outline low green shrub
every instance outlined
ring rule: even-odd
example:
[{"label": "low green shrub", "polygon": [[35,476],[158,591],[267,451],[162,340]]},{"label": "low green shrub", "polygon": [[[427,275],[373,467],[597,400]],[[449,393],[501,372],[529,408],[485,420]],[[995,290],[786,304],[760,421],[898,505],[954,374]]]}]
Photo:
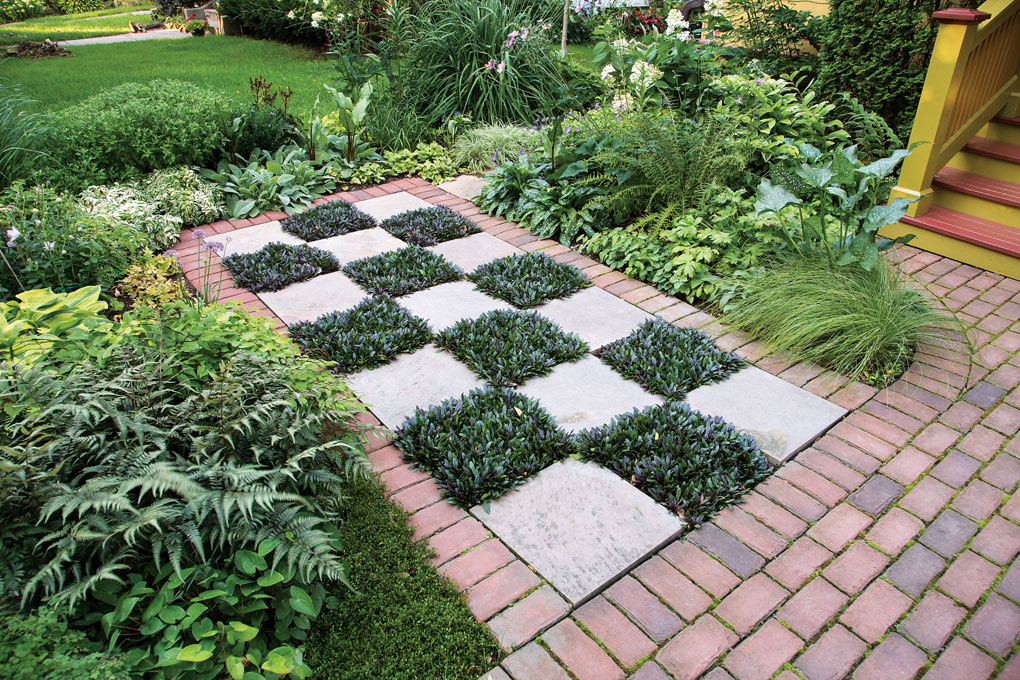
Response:
[{"label": "low green shrub", "polygon": [[607,425],[581,432],[577,437],[577,445],[582,456],[612,470],[692,525],[705,521],[728,505],[737,501],[750,489],[768,477],[772,471],[767,459],[750,436],[742,434],[719,418],[707,417],[683,404],[673,402],[616,417]]},{"label": "low green shrub", "polygon": [[119,654],[106,653],[103,646],[90,640],[84,632],[69,627],[65,616],[50,608],[44,608],[33,614],[11,616],[0,620],[0,667],[4,667],[7,680],[122,680],[130,675],[129,668]]},{"label": "low green shrub", "polygon": [[402,296],[440,284],[460,280],[464,277],[464,272],[441,255],[414,245],[402,249],[384,253],[352,262],[344,266],[343,271],[362,287],[378,295]]},{"label": "low green shrub", "polygon": [[451,156],[456,164],[471,172],[483,172],[519,159],[521,154],[532,151],[540,144],[539,136],[529,128],[504,124],[492,124],[471,129],[458,136],[450,149]]},{"label": "low green shrub", "polygon": [[443,242],[464,237],[482,231],[474,222],[462,216],[444,205],[431,208],[424,208],[408,211],[384,220],[380,226],[396,237],[409,244],[424,247],[433,246]]},{"label": "low green shrub", "polygon": [[243,28],[245,35],[255,38],[274,40],[290,44],[304,45],[315,48],[321,48],[326,41],[324,31],[311,25],[308,21],[293,14],[297,12],[303,12],[308,4],[303,0],[221,0],[218,11],[239,23]]},{"label": "low green shrub", "polygon": [[191,83],[168,80],[154,80],[147,83],[129,83],[104,91],[50,116],[50,132],[46,137],[47,161],[42,169],[45,180],[60,188],[80,189],[93,184],[105,184],[134,178],[154,170],[178,166],[205,166],[219,156],[225,146],[230,123],[230,105],[225,97]]},{"label": "low green shrub", "polygon": [[340,262],[333,253],[306,245],[291,245],[277,242],[268,244],[257,252],[230,254],[223,258],[223,266],[230,272],[238,286],[246,288],[254,292],[262,292],[279,290],[291,284],[307,280],[322,274],[334,272],[340,269]]},{"label": "low green shrub", "polygon": [[467,277],[476,284],[478,289],[522,309],[538,306],[551,299],[567,297],[591,285],[587,277],[578,269],[568,264],[560,263],[541,253],[529,253],[501,258],[482,265]]},{"label": "low green shrub", "polygon": [[189,227],[208,224],[217,220],[223,215],[223,195],[218,186],[211,182],[204,180],[195,168],[180,167],[156,171],[140,182],[147,199],[154,203],[158,212],[180,218],[183,227]]},{"label": "low green shrub", "polygon": [[436,344],[449,350],[472,369],[490,385],[497,387],[507,387],[522,384],[531,377],[546,375],[558,364],[579,359],[585,355],[590,347],[577,335],[564,332],[558,325],[535,312],[524,312],[513,310],[495,310],[483,314],[475,319],[463,319],[436,335]]},{"label": "low green shrub", "polygon": [[28,189],[19,181],[0,195],[0,249],[7,263],[0,263],[0,299],[11,299],[18,291],[40,288],[51,288],[58,292],[91,285],[110,286],[122,278],[131,262],[147,245],[147,237],[127,223],[98,216],[87,211],[71,197],[39,186]]},{"label": "low green shrub", "polygon": [[413,150],[407,149],[384,151],[383,156],[389,173],[398,176],[402,175],[417,176],[431,183],[436,184],[451,180],[458,174],[456,166],[451,159],[446,149],[434,142],[430,143],[419,142]]},{"label": "low green shrub", "polygon": [[106,222],[117,222],[141,232],[145,237],[147,249],[154,251],[163,251],[178,241],[183,221],[178,217],[160,213],[157,205],[146,198],[145,193],[138,188],[137,184],[125,185],[99,186],[90,187],[81,193],[80,198],[82,204],[89,213]]},{"label": "low green shrub", "polygon": [[849,377],[882,386],[898,377],[907,367],[917,345],[922,342],[937,344],[947,321],[931,308],[923,294],[904,283],[887,263],[881,261],[869,271],[857,266],[837,267],[822,256],[793,257],[769,267],[759,275],[734,280],[735,293],[727,309],[726,322],[746,330],[770,348],[820,365]]},{"label": "low green shrub", "polygon": [[552,417],[536,402],[512,390],[489,387],[472,391],[427,410],[418,409],[396,433],[395,443],[415,465],[431,474],[446,495],[465,508],[497,498],[554,462],[572,454],[574,450],[570,436],[558,429]]},{"label": "low green shrub", "polygon": [[314,200],[325,195],[335,187],[325,167],[315,167],[302,149],[295,147],[279,149],[272,153],[268,151],[255,152],[240,165],[224,161],[220,162],[216,171],[201,169],[202,176],[220,186],[224,194],[227,212],[234,219],[253,217],[272,209],[282,209],[289,214],[311,206]]},{"label": "low green shrub", "polygon": [[183,289],[180,279],[182,273],[179,263],[174,257],[146,253],[142,259],[132,264],[113,290],[113,294],[120,298],[125,298],[133,304],[157,307],[181,298]]},{"label": "low green shrub", "polygon": [[0,0],[0,23],[18,22],[33,18],[42,16],[47,13],[49,8],[46,0]]},{"label": "low green shrub", "polygon": [[350,310],[329,313],[312,322],[300,322],[289,326],[290,336],[306,353],[332,362],[334,372],[349,373],[365,368],[372,368],[386,364],[400,353],[413,352],[429,342],[432,335],[427,322],[411,314],[392,299],[380,296],[367,298]]},{"label": "low green shrub", "polygon": [[103,9],[104,5],[103,0],[56,0],[56,4],[63,13],[71,15],[85,13]]},{"label": "low green shrub", "polygon": [[248,158],[254,153],[264,150],[271,152],[297,142],[300,138],[293,117],[283,109],[275,106],[254,106],[250,105],[235,111],[228,148],[227,159],[239,157]]},{"label": "low green shrub", "polygon": [[709,337],[697,330],[688,328],[680,329],[659,319],[646,321],[628,336],[603,347],[599,357],[626,378],[634,380],[650,391],[669,399],[682,400],[688,392],[702,385],[721,381],[742,367],[743,363],[735,354],[718,349]]},{"label": "low green shrub", "polygon": [[376,227],[375,219],[360,210],[353,204],[346,201],[338,200],[291,215],[280,222],[283,230],[307,241],[314,241]]},{"label": "low green shrub", "polygon": [[330,586],[330,596],[337,599],[337,607],[325,610],[312,624],[305,657],[320,678],[335,680],[364,680],[370,678],[393,680],[461,680],[475,677],[496,665],[502,654],[498,643],[486,625],[475,620],[461,591],[431,565],[432,552],[426,541],[415,540],[415,532],[406,515],[395,503],[388,501],[384,489],[374,480],[359,480],[351,483],[343,503],[344,526],[342,536],[353,590],[334,584]]}]

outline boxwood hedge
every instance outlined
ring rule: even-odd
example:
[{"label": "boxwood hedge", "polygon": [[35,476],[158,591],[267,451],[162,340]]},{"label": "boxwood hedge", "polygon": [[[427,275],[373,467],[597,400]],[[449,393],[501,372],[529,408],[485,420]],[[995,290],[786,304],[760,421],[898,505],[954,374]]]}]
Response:
[{"label": "boxwood hedge", "polygon": [[625,377],[636,381],[650,391],[670,399],[682,400],[688,392],[704,384],[721,381],[742,367],[743,363],[735,354],[718,349],[707,335],[695,329],[677,328],[660,319],[646,321],[628,336],[603,347],[599,357]]},{"label": "boxwood hedge", "polygon": [[465,508],[494,499],[551,464],[573,453],[574,449],[571,437],[557,428],[553,419],[538,403],[509,389],[486,387],[446,401],[426,411],[419,408],[396,433],[395,443],[417,467],[430,473],[446,495]]},{"label": "boxwood hedge", "polygon": [[376,223],[374,218],[360,210],[354,205],[346,201],[339,200],[314,207],[281,220],[280,225],[283,230],[307,241],[313,241],[345,234],[375,227]]},{"label": "boxwood hedge", "polygon": [[425,247],[477,233],[482,231],[475,223],[445,206],[411,210],[389,218],[382,222],[381,227],[396,237],[410,244]]},{"label": "boxwood hedge", "polygon": [[383,365],[400,353],[415,351],[429,342],[432,333],[424,320],[414,316],[389,297],[368,297],[350,310],[329,313],[312,322],[300,322],[289,326],[290,335],[304,351],[335,363],[334,370],[342,374]]},{"label": "boxwood hedge", "polygon": [[296,282],[307,280],[321,274],[335,272],[340,268],[339,260],[330,252],[304,245],[292,245],[276,242],[267,245],[257,252],[227,255],[223,260],[223,266],[230,272],[238,286],[244,287],[254,292],[276,291]]},{"label": "boxwood hedge", "polygon": [[463,278],[464,272],[440,255],[417,246],[411,246],[399,250],[391,251],[352,262],[344,266],[343,271],[364,288],[376,294],[384,294],[397,297],[415,292],[443,283],[459,280]]},{"label": "boxwood hedge", "polygon": [[592,284],[579,269],[568,264],[560,263],[541,253],[528,253],[501,258],[480,266],[468,278],[477,284],[478,289],[510,303],[519,308],[535,307],[551,299],[567,297]]},{"label": "boxwood hedge", "polygon": [[703,522],[728,505],[736,501],[748,490],[771,474],[771,467],[752,437],[739,432],[719,418],[706,416],[681,403],[672,402],[619,416],[606,425],[579,433],[576,439],[581,456],[606,466],[693,525]]},{"label": "boxwood hedge", "polygon": [[448,349],[492,386],[511,386],[520,384],[529,378],[549,373],[553,367],[563,362],[577,360],[588,351],[588,344],[577,335],[564,332],[558,325],[535,312],[525,312],[514,310],[493,310],[473,319],[463,319],[437,335],[437,344]]}]

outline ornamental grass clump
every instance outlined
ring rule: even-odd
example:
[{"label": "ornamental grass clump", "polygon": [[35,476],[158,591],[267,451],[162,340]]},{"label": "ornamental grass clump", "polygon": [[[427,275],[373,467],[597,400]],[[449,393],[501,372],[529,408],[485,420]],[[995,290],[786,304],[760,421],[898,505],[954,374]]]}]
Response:
[{"label": "ornamental grass clump", "polygon": [[536,402],[511,390],[487,387],[447,401],[428,410],[418,409],[396,433],[395,443],[417,467],[430,473],[446,495],[465,508],[497,498],[551,464],[572,454],[574,449],[571,437],[557,428],[554,419]]},{"label": "ornamental grass clump", "polygon": [[254,292],[263,292],[280,290],[290,284],[307,280],[319,275],[337,271],[340,267],[339,260],[330,252],[304,245],[291,245],[277,242],[268,244],[257,252],[229,255],[223,259],[223,266],[230,272],[238,286],[246,288]]},{"label": "ornamental grass clump", "polygon": [[619,416],[606,425],[581,432],[575,437],[581,455],[612,470],[692,525],[700,524],[733,502],[771,474],[771,467],[752,437],[741,433],[720,418],[706,416],[681,403],[672,402]]},{"label": "ornamental grass clump", "polygon": [[445,206],[438,206],[408,211],[389,218],[382,222],[382,228],[408,244],[424,247],[433,246],[443,242],[460,238],[482,231],[475,223]]},{"label": "ornamental grass clump", "polygon": [[700,386],[723,380],[742,367],[743,363],[735,354],[718,349],[707,335],[695,329],[675,327],[658,318],[645,322],[628,336],[603,347],[600,358],[625,377],[636,381],[650,391],[670,399],[682,400],[688,392]]},{"label": "ornamental grass clump", "polygon": [[333,370],[338,373],[347,373],[366,368],[373,368],[387,363],[400,353],[416,351],[430,341],[431,333],[428,324],[423,320],[411,314],[391,298],[370,296],[348,311],[338,311],[327,314],[312,322],[300,322],[289,326],[290,337],[307,353],[334,362]]},{"label": "ornamental grass clump", "polygon": [[768,268],[760,275],[734,282],[734,297],[728,306],[724,321],[746,331],[763,342],[769,349],[786,353],[800,360],[810,361],[849,377],[880,387],[896,379],[907,367],[916,347],[922,343],[938,345],[950,321],[933,309],[921,293],[905,283],[891,266],[882,259],[869,271],[857,266],[833,266],[825,256],[796,257]]},{"label": "ornamental grass clump", "polygon": [[281,229],[307,241],[312,241],[346,234],[375,227],[376,223],[373,217],[363,212],[347,201],[337,200],[290,216],[280,221]]},{"label": "ornamental grass clump", "polygon": [[422,290],[439,284],[460,280],[464,275],[463,271],[440,255],[417,246],[409,247],[354,261],[344,266],[343,271],[364,288],[376,294],[398,297]]},{"label": "ornamental grass clump", "polygon": [[565,332],[556,324],[537,313],[512,310],[495,310],[481,315],[476,319],[464,319],[438,334],[436,344],[448,349],[491,385],[500,387],[518,385],[532,377],[546,375],[558,364],[579,359],[585,355],[589,348],[586,342],[574,334]]},{"label": "ornamental grass clump", "polygon": [[478,267],[468,278],[475,283],[479,290],[510,303],[519,308],[535,307],[549,300],[567,297],[591,285],[587,277],[578,269],[568,264],[558,263],[546,255],[538,253],[529,253],[501,258]]}]

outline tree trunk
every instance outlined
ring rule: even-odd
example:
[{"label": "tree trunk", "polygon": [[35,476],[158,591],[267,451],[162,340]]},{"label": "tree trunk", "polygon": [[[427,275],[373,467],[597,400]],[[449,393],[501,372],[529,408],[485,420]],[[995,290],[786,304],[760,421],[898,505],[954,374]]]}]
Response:
[{"label": "tree trunk", "polygon": [[561,50],[563,58],[566,58],[567,54],[567,39],[569,16],[570,0],[564,0],[564,6],[562,26],[561,45]]}]

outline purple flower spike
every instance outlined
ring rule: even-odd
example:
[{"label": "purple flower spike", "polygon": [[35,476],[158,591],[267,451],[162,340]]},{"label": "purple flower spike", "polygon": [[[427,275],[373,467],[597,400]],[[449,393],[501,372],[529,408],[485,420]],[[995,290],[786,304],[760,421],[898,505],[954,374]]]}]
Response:
[{"label": "purple flower spike", "polygon": [[208,242],[203,245],[203,248],[216,253],[219,254],[223,252],[225,245],[221,242]]}]

